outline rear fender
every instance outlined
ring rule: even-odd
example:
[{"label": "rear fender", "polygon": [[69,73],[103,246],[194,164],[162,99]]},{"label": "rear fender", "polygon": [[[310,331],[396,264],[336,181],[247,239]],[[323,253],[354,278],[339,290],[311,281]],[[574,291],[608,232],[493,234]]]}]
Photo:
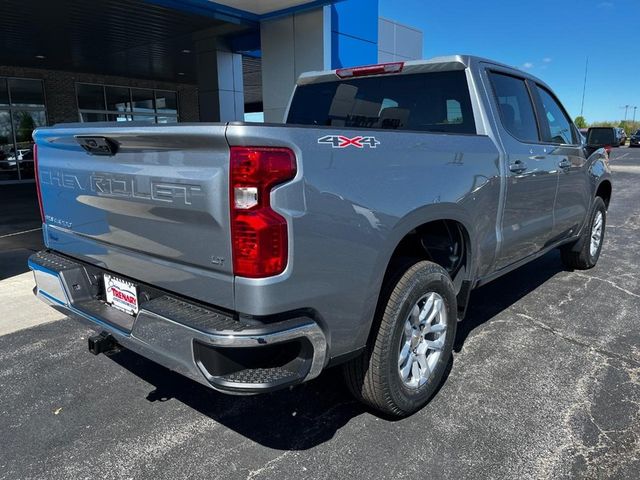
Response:
[{"label": "rear fender", "polygon": [[[401,219],[390,233],[385,243],[385,248],[381,250],[376,263],[375,270],[369,289],[371,293],[370,299],[366,304],[370,306],[363,313],[362,324],[367,325],[366,332],[370,332],[379,302],[386,271],[394,252],[403,238],[415,229],[424,224],[439,220],[451,220],[456,221],[463,225],[469,238],[465,241],[467,263],[466,274],[463,282],[474,278],[477,267],[474,256],[477,250],[475,230],[473,221],[467,212],[459,206],[450,204],[433,204],[416,209]],[[362,344],[367,341],[367,338],[361,338]]]}]

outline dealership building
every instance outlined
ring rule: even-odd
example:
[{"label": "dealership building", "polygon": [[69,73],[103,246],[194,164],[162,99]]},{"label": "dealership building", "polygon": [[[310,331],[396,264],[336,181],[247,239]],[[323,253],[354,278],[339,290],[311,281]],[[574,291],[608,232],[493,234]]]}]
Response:
[{"label": "dealership building", "polygon": [[31,133],[35,127],[63,122],[138,121],[153,123],[237,121],[281,122],[296,79],[302,72],[376,63],[417,59],[422,57],[422,31],[379,17],[377,0],[230,0],[226,1],[192,0],[4,0],[0,9],[0,126],[0,184],[33,181],[34,172]]}]

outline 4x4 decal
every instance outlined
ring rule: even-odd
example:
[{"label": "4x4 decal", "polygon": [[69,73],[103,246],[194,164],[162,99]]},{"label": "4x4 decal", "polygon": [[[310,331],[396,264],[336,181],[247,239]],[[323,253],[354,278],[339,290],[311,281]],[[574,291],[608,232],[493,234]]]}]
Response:
[{"label": "4x4 decal", "polygon": [[346,148],[351,146],[362,149],[366,146],[370,148],[377,148],[375,147],[381,143],[373,136],[358,136],[350,138],[342,135],[328,135],[318,139],[317,143],[322,144],[330,144],[334,148]]}]

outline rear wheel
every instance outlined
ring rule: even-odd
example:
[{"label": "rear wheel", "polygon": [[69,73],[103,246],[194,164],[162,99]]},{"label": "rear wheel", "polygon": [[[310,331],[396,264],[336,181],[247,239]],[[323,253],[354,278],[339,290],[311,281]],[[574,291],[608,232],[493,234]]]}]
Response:
[{"label": "rear wheel", "polygon": [[377,319],[377,331],[364,353],[344,366],[346,382],[353,394],[363,402],[382,412],[396,416],[408,416],[423,407],[439,387],[451,359],[457,324],[455,292],[447,271],[433,262],[421,261],[408,268],[396,281],[387,286]]},{"label": "rear wheel", "polygon": [[596,264],[600,255],[604,238],[606,222],[606,207],[604,202],[601,197],[596,197],[590,215],[589,222],[584,231],[580,240],[581,246],[580,251],[574,251],[575,245],[568,245],[561,248],[561,258],[564,265],[568,268],[581,270],[593,268]]}]

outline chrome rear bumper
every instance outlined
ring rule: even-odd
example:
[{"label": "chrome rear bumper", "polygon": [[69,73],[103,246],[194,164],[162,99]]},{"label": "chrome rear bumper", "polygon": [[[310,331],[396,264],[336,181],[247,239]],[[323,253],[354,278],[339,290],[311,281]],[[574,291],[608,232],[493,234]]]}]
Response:
[{"label": "chrome rear bumper", "polygon": [[163,293],[140,304],[139,312],[135,318],[109,306],[100,299],[100,284],[95,281],[97,268],[76,261],[52,252],[40,252],[30,257],[29,264],[36,281],[35,294],[58,311],[89,324],[96,330],[109,332],[120,345],[172,370],[210,387],[229,393],[245,394],[273,390],[309,380],[319,375],[326,363],[327,343],[323,331],[313,319],[305,317],[290,318],[273,323],[248,323],[237,319],[231,314],[223,313]]}]

